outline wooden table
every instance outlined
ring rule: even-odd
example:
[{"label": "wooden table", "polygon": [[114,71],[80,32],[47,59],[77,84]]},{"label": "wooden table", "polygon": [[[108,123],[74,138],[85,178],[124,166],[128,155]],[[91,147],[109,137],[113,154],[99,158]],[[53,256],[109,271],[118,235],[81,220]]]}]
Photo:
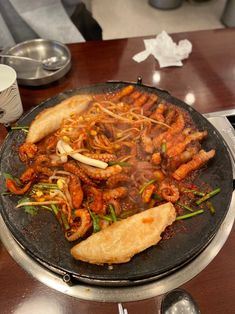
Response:
[{"label": "wooden table", "polygon": [[[48,86],[35,88],[25,87],[20,88],[22,100],[25,111],[38,104],[42,101],[65,90],[109,80],[135,81],[140,74],[143,78],[143,83],[159,87],[167,90],[173,95],[189,103],[202,113],[235,108],[235,29],[221,29],[217,30],[173,34],[172,38],[176,41],[187,38],[192,42],[193,50],[189,58],[183,62],[183,67],[176,67],[160,69],[157,61],[151,56],[143,62],[138,64],[132,60],[132,56],[144,49],[143,38],[137,38],[105,41],[101,42],[89,42],[69,45],[72,55],[72,69],[64,78]],[[42,284],[27,273],[12,259],[4,247],[0,243],[0,270],[1,274],[0,287],[0,313],[5,314],[11,313],[36,314],[48,311],[53,314],[72,313],[113,314],[118,313],[117,304],[82,301],[62,294]],[[232,313],[235,309],[235,269],[234,265],[235,257],[235,229],[233,228],[228,240],[216,258],[198,275],[182,287],[190,292],[198,303],[203,314],[211,314]],[[158,313],[161,297],[156,297],[148,300],[136,302],[129,302],[124,304],[130,314],[144,313],[149,314]],[[0,142],[4,139],[6,132],[1,125],[0,130]]]}]

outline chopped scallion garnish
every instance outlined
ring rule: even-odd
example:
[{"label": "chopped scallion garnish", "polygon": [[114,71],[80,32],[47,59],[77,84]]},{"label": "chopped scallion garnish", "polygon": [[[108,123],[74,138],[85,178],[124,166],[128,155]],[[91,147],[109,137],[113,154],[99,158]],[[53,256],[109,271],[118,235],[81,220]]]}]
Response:
[{"label": "chopped scallion garnish", "polygon": [[205,211],[203,210],[199,210],[191,213],[176,217],[176,220],[181,220],[190,218],[203,213]]},{"label": "chopped scallion garnish", "polygon": [[204,195],[203,197],[196,201],[196,204],[199,205],[203,202],[207,200],[220,192],[222,190],[219,188],[216,189]]}]

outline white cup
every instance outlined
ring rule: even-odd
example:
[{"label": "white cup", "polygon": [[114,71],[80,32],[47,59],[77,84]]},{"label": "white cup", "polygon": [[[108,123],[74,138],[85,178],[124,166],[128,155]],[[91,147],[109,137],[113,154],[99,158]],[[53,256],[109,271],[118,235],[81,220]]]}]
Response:
[{"label": "white cup", "polygon": [[15,70],[9,66],[4,64],[0,64],[0,123],[5,124],[9,124],[17,120],[23,113],[23,109],[20,95],[16,79],[17,77]]}]

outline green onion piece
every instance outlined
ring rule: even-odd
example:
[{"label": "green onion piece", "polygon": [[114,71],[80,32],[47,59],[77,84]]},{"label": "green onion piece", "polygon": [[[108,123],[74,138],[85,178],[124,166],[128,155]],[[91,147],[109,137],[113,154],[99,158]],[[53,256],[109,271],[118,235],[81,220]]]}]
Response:
[{"label": "green onion piece", "polygon": [[130,163],[126,162],[122,161],[124,162],[118,161],[109,161],[108,164],[110,166],[115,165],[119,165],[123,167],[131,167],[132,165]]},{"label": "green onion piece", "polygon": [[51,204],[51,207],[55,215],[57,216],[59,211],[58,207],[54,204]]},{"label": "green onion piece", "polygon": [[39,189],[58,189],[58,185],[57,184],[45,183],[38,183],[33,185],[33,189],[36,189],[34,188]]},{"label": "green onion piece", "polygon": [[191,212],[194,212],[194,210],[186,205],[185,205],[181,203],[177,202],[176,204],[181,207]]},{"label": "green onion piece", "polygon": [[153,180],[150,180],[143,184],[139,191],[139,194],[142,194],[146,187],[150,185],[156,181],[156,179],[151,179]]},{"label": "green onion piece", "polygon": [[68,223],[67,219],[64,213],[62,211],[61,213],[62,223],[63,223],[65,230],[69,230],[70,228],[69,224]]},{"label": "green onion piece", "polygon": [[187,219],[200,214],[204,212],[204,210],[199,210],[191,213],[176,217],[176,220],[180,220]]},{"label": "green onion piece", "polygon": [[[25,212],[33,216],[37,214],[38,210],[38,208],[32,205],[23,205],[25,206],[21,206],[23,207]],[[29,202],[31,201],[30,198],[26,197],[23,198],[18,201],[18,204],[25,203],[25,202]]]},{"label": "green onion piece", "polygon": [[192,193],[195,195],[200,196],[204,196],[205,194],[206,193],[202,192],[192,189],[184,189],[183,192],[187,192]]},{"label": "green onion piece", "polygon": [[88,209],[91,217],[92,218],[93,226],[93,232],[95,233],[99,231],[100,231],[99,219],[98,215],[97,215],[90,210],[91,209]]},{"label": "green onion piece", "polygon": [[103,216],[104,215],[98,215],[99,218],[103,220],[105,220],[109,222],[112,222],[113,221],[111,216],[107,215]]},{"label": "green onion piece", "polygon": [[60,223],[64,228],[66,230],[70,229],[68,222],[66,218],[66,217],[62,211],[60,211],[59,207],[57,205],[53,204],[51,204],[51,207],[55,215],[59,221]]},{"label": "green onion piece", "polygon": [[209,208],[211,214],[214,215],[215,213],[215,209],[212,203],[210,202],[208,202],[206,203],[208,208]]},{"label": "green onion piece", "polygon": [[41,205],[41,207],[50,211],[52,211],[52,208],[48,206],[44,205]]},{"label": "green onion piece", "polygon": [[220,192],[221,190],[222,189],[218,188],[205,195],[203,197],[196,201],[196,204],[199,205],[203,202],[207,200]]},{"label": "green onion piece", "polygon": [[109,210],[111,215],[112,221],[115,222],[117,221],[117,219],[116,215],[115,210],[112,204],[107,205],[109,206]]},{"label": "green onion piece", "polygon": [[28,130],[29,128],[29,126],[12,126],[11,129],[11,130],[15,131],[13,130]]},{"label": "green onion piece", "polygon": [[162,142],[161,147],[161,153],[166,153],[167,147],[166,142]]}]

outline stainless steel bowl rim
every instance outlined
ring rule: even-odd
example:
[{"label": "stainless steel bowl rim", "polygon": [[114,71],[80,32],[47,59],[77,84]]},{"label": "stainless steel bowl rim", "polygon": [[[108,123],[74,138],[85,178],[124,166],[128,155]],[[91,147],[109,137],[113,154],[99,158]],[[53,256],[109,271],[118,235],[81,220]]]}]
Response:
[{"label": "stainless steel bowl rim", "polygon": [[[19,47],[24,46],[28,44],[35,43],[41,43],[39,44],[45,43],[54,44],[64,49],[66,52],[67,61],[66,61],[65,65],[58,70],[54,71],[48,71],[47,75],[43,76],[44,77],[34,78],[31,77],[27,78],[23,78],[19,76],[17,78],[19,85],[38,86],[40,86],[48,84],[53,82],[61,78],[70,70],[71,66],[71,53],[68,47],[64,44],[58,41],[54,40],[38,38],[39,39],[35,39],[24,41],[13,46],[7,48],[2,51],[3,54],[11,54],[12,50],[18,49]],[[1,60],[3,59],[5,58],[1,58]]]}]

